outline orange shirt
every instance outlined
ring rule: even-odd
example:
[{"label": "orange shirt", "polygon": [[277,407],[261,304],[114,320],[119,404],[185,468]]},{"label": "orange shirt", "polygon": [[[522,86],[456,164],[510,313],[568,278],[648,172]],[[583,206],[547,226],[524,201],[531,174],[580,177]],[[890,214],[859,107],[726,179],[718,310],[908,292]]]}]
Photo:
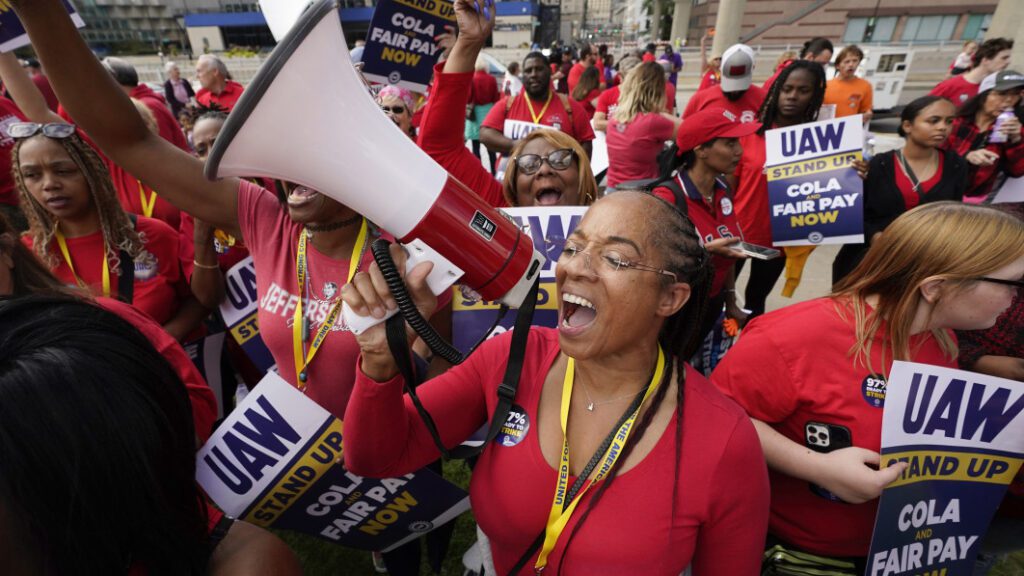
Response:
[{"label": "orange shirt", "polygon": [[873,87],[868,81],[856,77],[850,80],[845,80],[838,77],[828,81],[824,101],[825,105],[834,104],[836,108],[835,116],[837,118],[870,112],[873,104]]}]

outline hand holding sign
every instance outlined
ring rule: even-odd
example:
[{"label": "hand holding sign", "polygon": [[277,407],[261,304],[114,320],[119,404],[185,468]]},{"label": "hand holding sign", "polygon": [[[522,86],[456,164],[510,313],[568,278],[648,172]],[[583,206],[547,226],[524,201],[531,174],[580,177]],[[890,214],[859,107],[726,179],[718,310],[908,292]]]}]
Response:
[{"label": "hand holding sign", "polygon": [[822,477],[820,483],[822,487],[828,490],[845,502],[852,504],[859,504],[878,498],[884,488],[897,479],[908,466],[901,462],[879,470],[873,469],[880,464],[880,456],[877,452],[857,447],[848,447],[821,455],[821,463]]}]

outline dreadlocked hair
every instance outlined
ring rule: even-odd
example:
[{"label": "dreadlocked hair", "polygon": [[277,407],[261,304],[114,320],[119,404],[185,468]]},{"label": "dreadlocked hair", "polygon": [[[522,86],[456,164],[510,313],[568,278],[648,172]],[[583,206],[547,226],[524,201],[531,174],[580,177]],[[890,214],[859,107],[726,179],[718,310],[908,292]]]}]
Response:
[{"label": "dreadlocked hair", "polygon": [[[670,512],[674,514],[676,508],[681,456],[684,398],[687,366],[685,362],[696,353],[701,343],[700,327],[708,304],[713,274],[709,257],[691,220],[674,205],[648,193],[629,191],[623,191],[616,194],[637,194],[640,201],[656,204],[653,210],[649,210],[649,241],[664,258],[663,268],[676,274],[677,281],[689,284],[692,292],[686,304],[663,324],[659,333],[658,340],[667,357],[664,379],[652,398],[650,404],[627,439],[620,454],[570,533],[562,552],[559,569],[564,565],[564,557],[576,534],[618,476],[619,470],[649,427],[666,396],[671,376],[676,371],[676,395],[674,444],[675,456]],[[673,283],[670,277],[663,275],[665,285]],[[672,535],[670,528],[667,541],[671,547]]]},{"label": "dreadlocked hair", "polygon": [[[99,216],[108,265],[111,269],[119,271],[120,262],[119,251],[123,251],[133,259],[152,263],[153,256],[144,249],[145,239],[143,234],[138,232],[119,202],[108,170],[97,152],[75,133],[66,138],[51,140],[61,145],[85,177],[94,207]],[[29,226],[28,234],[33,242],[33,248],[39,258],[53,268],[60,263],[50,249],[59,222],[27,191],[20,168],[19,156],[22,144],[35,138],[46,138],[39,135],[29,139],[17,140],[12,150],[12,173]]]},{"label": "dreadlocked hair", "polygon": [[797,70],[806,70],[813,76],[814,90],[812,98],[804,112],[800,123],[812,122],[816,120],[824,99],[827,82],[824,68],[818,63],[807,60],[796,60],[782,70],[772,85],[758,113],[759,121],[763,124],[757,133],[762,135],[768,130],[773,128],[778,114],[778,104],[782,89],[790,75]]}]

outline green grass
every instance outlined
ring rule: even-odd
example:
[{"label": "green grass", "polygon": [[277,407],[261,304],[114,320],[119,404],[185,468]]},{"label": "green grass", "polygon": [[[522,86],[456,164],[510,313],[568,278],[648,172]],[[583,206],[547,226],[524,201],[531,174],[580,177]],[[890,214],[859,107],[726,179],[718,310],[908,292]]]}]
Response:
[{"label": "green grass", "polygon": [[[374,571],[370,552],[346,548],[330,543],[318,538],[290,531],[276,531],[277,535],[283,539],[297,554],[302,564],[305,576],[373,575]],[[448,554],[441,572],[442,576],[460,576],[464,573],[461,561],[462,555],[476,539],[474,518],[468,511],[457,519]],[[444,478],[468,490],[469,476],[468,468],[462,461],[449,461],[444,464]],[[426,553],[424,548],[421,574],[426,575],[431,573],[426,560]]]}]

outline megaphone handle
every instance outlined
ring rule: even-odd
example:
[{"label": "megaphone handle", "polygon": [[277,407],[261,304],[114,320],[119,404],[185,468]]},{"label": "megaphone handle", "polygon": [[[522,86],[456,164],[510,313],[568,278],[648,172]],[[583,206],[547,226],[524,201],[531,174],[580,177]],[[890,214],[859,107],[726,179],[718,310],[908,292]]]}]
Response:
[{"label": "megaphone handle", "polygon": [[[464,272],[420,240],[414,240],[402,246],[408,256],[405,267],[407,273],[420,263],[430,261],[435,265],[427,278],[428,285],[434,295],[439,295],[450,288],[463,274]],[[343,302],[342,313],[345,323],[354,334],[359,334],[395,315],[399,310],[388,311],[384,318],[379,319],[372,316],[362,316],[355,314],[347,304]]]}]

